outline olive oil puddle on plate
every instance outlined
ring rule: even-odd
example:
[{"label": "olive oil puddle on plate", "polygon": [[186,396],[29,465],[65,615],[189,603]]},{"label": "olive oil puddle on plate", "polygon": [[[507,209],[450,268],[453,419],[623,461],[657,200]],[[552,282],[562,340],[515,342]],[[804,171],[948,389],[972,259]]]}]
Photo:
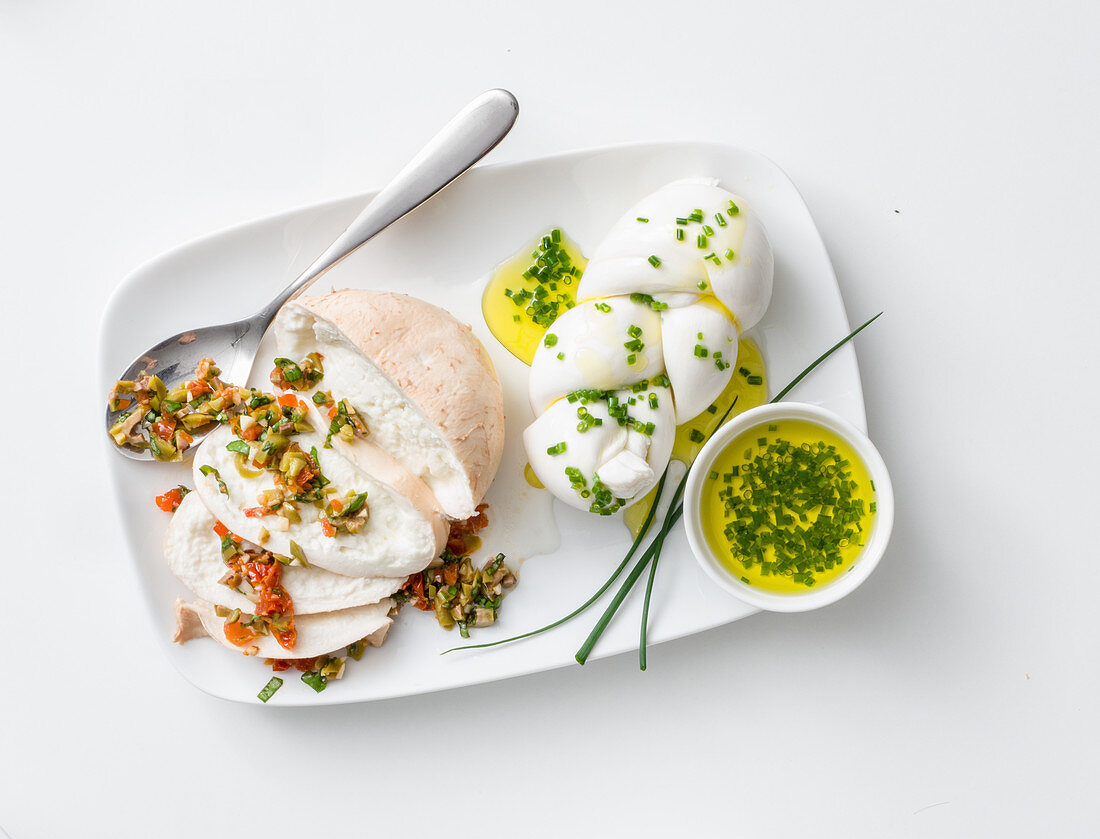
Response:
[{"label": "olive oil puddle on plate", "polygon": [[555,228],[497,267],[483,292],[482,309],[487,326],[501,344],[524,363],[530,365],[539,342],[549,326],[560,314],[576,305],[576,289],[587,262],[578,245],[566,236],[560,228]]}]

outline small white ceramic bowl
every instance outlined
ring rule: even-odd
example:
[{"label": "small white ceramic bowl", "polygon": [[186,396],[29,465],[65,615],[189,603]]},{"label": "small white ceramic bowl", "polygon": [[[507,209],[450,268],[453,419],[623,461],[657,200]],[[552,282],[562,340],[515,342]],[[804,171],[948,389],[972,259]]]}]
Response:
[{"label": "small white ceramic bowl", "polygon": [[[891,481],[883,459],[866,435],[835,413],[810,404],[791,402],[781,402],[750,409],[727,423],[712,436],[694,462],[685,488],[684,503],[687,536],[694,555],[707,575],[723,589],[750,605],[766,610],[782,612],[806,611],[831,604],[857,588],[874,570],[886,548],[893,525],[894,501]],[[822,426],[846,441],[863,461],[875,486],[876,511],[870,534],[863,549],[843,574],[834,580],[798,593],[773,593],[745,584],[722,563],[711,548],[702,528],[700,510],[705,481],[716,459],[733,439],[753,426],[781,420],[802,420]]]}]

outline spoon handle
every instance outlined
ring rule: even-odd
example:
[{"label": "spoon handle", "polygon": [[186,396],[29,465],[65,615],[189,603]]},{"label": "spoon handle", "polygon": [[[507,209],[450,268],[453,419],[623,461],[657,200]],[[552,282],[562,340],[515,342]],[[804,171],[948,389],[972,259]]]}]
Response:
[{"label": "spoon handle", "polygon": [[502,89],[494,89],[481,94],[453,118],[392,180],[334,242],[257,316],[269,323],[283,304],[295,298],[324,273],[382,230],[433,196],[470,168],[499,143],[512,127],[518,115],[519,104],[511,93]]}]

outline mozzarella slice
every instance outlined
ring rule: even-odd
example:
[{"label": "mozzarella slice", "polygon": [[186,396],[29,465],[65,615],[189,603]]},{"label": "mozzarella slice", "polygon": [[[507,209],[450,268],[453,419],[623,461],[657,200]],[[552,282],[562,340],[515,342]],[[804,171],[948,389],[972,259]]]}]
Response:
[{"label": "mozzarella slice", "polygon": [[[564,313],[554,321],[535,353],[529,379],[529,394],[534,414],[539,414],[557,399],[577,390],[614,390],[658,375],[664,371],[661,344],[660,318],[649,305],[633,302],[628,296],[582,303]],[[643,345],[641,350],[625,347],[636,340]]]},{"label": "mozzarella slice", "polygon": [[662,311],[662,333],[664,362],[674,395],[677,425],[685,423],[707,408],[721,393],[730,380],[736,359],[738,334],[736,326],[720,306],[706,301],[701,301],[690,306]]},{"label": "mozzarella slice", "polygon": [[429,487],[446,515],[460,520],[472,516],[495,475],[504,445],[503,393],[489,356],[471,330],[444,310],[416,298],[385,292],[348,289],[290,303],[281,310],[274,324],[280,353],[297,361],[313,351],[324,356],[321,389],[348,400],[369,426],[372,440]]},{"label": "mozzarella slice", "polygon": [[[361,577],[400,577],[423,569],[439,555],[446,540],[446,528],[434,510],[420,508],[391,485],[359,469],[334,449],[324,449],[324,436],[315,432],[294,437],[304,451],[316,448],[319,467],[339,499],[349,492],[368,492],[369,517],[359,533],[339,533],[334,537],[324,536],[316,508],[311,504],[298,504],[301,523],[291,524],[286,532],[275,529],[284,520],[277,516],[258,518],[246,516],[242,510],[257,506],[259,493],[274,487],[271,473],[265,470],[257,477],[244,477],[238,472],[234,453],[226,450],[226,444],[237,439],[226,425],[210,433],[195,454],[193,475],[197,492],[208,510],[234,533],[251,542],[260,543],[263,529],[268,532],[265,548],[290,557],[292,540],[302,549],[309,563],[339,574]],[[214,475],[202,474],[203,465],[215,468],[229,493],[223,494]]]},{"label": "mozzarella slice", "polygon": [[[256,604],[244,594],[219,582],[228,571],[221,554],[221,539],[213,530],[216,520],[203,504],[197,493],[191,493],[185,497],[172,517],[165,539],[165,557],[171,571],[196,596],[211,603],[252,613]],[[373,578],[347,577],[319,568],[288,566],[282,569],[282,584],[293,600],[295,615],[318,613],[375,603],[399,590],[408,578],[377,577]]]},{"label": "mozzarella slice", "polygon": [[[636,393],[630,388],[618,390],[612,394],[618,402],[617,412],[624,408],[629,416],[642,425],[653,423],[652,433],[646,434],[629,425],[619,425],[607,398],[589,402],[558,400],[524,431],[524,443],[531,467],[543,485],[558,498],[578,509],[595,512],[593,490],[598,479],[624,507],[641,498],[656,484],[670,457],[675,435],[675,413],[669,389],[657,386]],[[581,409],[602,423],[579,431]],[[572,476],[566,470],[577,470],[584,482],[578,481],[575,471]],[[551,455],[548,450],[561,451]]]},{"label": "mozzarella slice", "polygon": [[[692,303],[695,295],[714,294],[734,314],[743,332],[759,322],[771,298],[774,258],[765,230],[745,199],[716,185],[714,180],[691,179],[673,182],[642,199],[619,219],[590,259],[578,287],[578,299],[583,300],[635,293],[649,294],[674,306]],[[700,209],[702,220],[691,220],[691,214]],[[737,208],[736,214],[730,210],[731,201]],[[678,218],[687,220],[685,224],[677,224]]]},{"label": "mozzarella slice", "polygon": [[255,646],[251,652],[259,658],[296,659],[309,658],[329,654],[365,638],[373,646],[380,645],[393,620],[388,615],[394,602],[387,598],[379,603],[317,614],[296,616],[295,625],[297,636],[294,650],[286,650],[270,635],[261,635],[242,648],[225,639],[224,620],[216,615],[214,605],[205,601],[187,602],[178,598],[175,609],[177,626],[173,641],[181,644],[206,634],[227,648],[241,652]]}]

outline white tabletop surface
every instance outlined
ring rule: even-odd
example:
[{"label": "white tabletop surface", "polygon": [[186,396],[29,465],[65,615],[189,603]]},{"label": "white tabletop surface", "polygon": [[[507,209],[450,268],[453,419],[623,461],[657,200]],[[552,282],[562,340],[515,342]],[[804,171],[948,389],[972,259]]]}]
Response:
[{"label": "white tabletop surface", "polygon": [[[0,600],[0,824],[13,838],[111,836],[277,835],[702,835],[705,826],[744,836],[1095,836],[1100,829],[1100,745],[1097,539],[1089,535],[1100,499],[1097,436],[1097,163],[1100,6],[1082,3],[591,3],[102,3],[0,1],[0,213],[6,298],[0,342],[10,371],[3,492],[7,521]],[[883,309],[886,315],[857,341],[871,432],[893,473],[898,507],[893,542],[873,578],[846,601],[809,615],[763,615],[653,649],[645,674],[629,655],[507,682],[369,705],[293,710],[243,706],[209,698],[182,680],[155,647],[102,473],[101,396],[93,385],[99,315],[111,290],[135,265],[188,238],[288,207],[377,187],[468,98],[494,85],[512,89],[522,104],[520,122],[492,159],[505,161],[598,144],[657,139],[708,139],[758,149],[780,164],[803,192],[835,264],[852,322]]]}]

